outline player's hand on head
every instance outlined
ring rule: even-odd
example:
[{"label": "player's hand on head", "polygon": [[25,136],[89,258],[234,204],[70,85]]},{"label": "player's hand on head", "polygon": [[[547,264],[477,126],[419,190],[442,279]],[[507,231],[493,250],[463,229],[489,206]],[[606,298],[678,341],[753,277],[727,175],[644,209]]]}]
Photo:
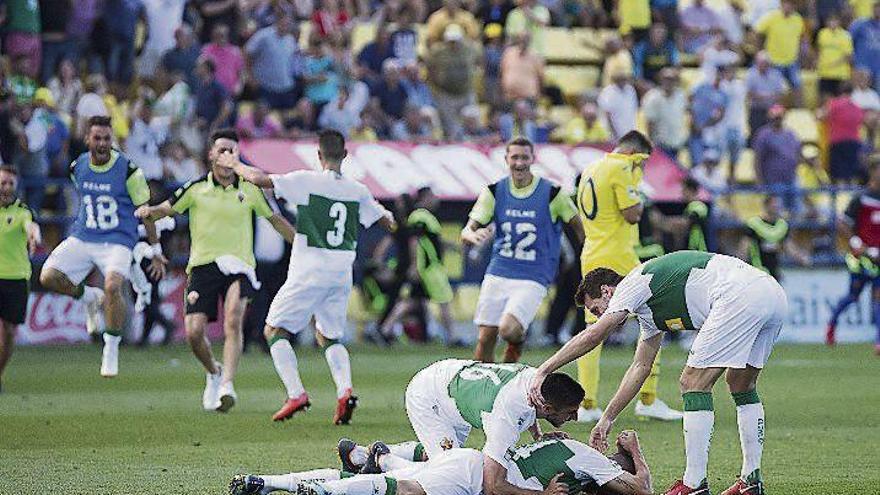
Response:
[{"label": "player's hand on head", "polygon": [[589,439],[589,445],[600,452],[605,452],[609,447],[607,439],[612,425],[612,423],[603,417],[597,423],[591,431]]},{"label": "player's hand on head", "polygon": [[558,473],[551,479],[547,486],[543,491],[543,495],[568,495],[568,486],[564,483],[559,480],[563,475],[562,473]]},{"label": "player's hand on head", "polygon": [[638,438],[636,432],[632,430],[624,430],[618,435],[616,443],[620,447],[630,452],[638,448],[639,444]]},{"label": "player's hand on head", "polygon": [[546,376],[538,372],[533,377],[529,386],[528,395],[529,400],[536,409],[543,408],[546,404],[541,392],[541,387]]}]

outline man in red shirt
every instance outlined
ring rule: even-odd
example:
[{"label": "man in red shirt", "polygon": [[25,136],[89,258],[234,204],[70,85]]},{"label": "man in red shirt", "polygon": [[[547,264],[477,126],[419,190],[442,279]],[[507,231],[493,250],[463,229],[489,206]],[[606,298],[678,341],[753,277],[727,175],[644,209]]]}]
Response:
[{"label": "man in red shirt", "polygon": [[827,328],[826,341],[827,345],[834,345],[836,341],[836,327],[839,316],[847,307],[857,301],[863,289],[870,282],[872,286],[872,312],[877,331],[875,343],[875,353],[880,357],[880,283],[880,268],[878,264],[880,260],[880,161],[876,160],[869,165],[869,178],[866,190],[855,196],[846,209],[840,223],[840,230],[842,234],[849,237],[849,251],[846,255],[846,261],[851,277],[849,293],[840,300],[834,309]]},{"label": "man in red shirt", "polygon": [[853,183],[862,176],[859,157],[861,149],[860,131],[864,121],[864,112],[852,99],[852,85],[846,81],[841,84],[839,96],[829,99],[823,111],[825,124],[827,129],[830,146],[829,154],[830,176],[836,182]]}]

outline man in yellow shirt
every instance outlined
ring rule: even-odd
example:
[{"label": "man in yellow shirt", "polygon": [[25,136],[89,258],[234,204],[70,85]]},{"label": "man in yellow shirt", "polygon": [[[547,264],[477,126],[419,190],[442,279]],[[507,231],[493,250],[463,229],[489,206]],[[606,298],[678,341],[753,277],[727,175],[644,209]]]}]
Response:
[{"label": "man in yellow shirt", "polygon": [[[613,151],[596,163],[588,167],[582,174],[577,193],[577,204],[585,232],[585,241],[581,257],[582,273],[587,273],[597,268],[608,268],[623,276],[640,264],[634,248],[637,237],[637,226],[643,211],[643,203],[638,189],[644,164],[651,152],[653,146],[649,139],[637,131],[630,131],[621,137]],[[583,406],[579,411],[578,422],[596,422],[603,413],[597,403],[601,344],[591,352],[578,359],[578,378],[586,393]],[[682,419],[682,413],[671,409],[657,397],[658,366],[655,362],[651,375],[642,387],[640,399],[635,409],[638,416],[667,420]],[[585,331],[590,332],[589,325],[597,321],[596,316],[586,312],[588,326]]]},{"label": "man in yellow shirt", "polygon": [[828,17],[826,27],[820,30],[817,37],[818,58],[817,63],[817,70],[819,78],[819,90],[822,97],[837,96],[840,84],[851,78],[851,61],[853,53],[853,45],[852,38],[848,31],[840,26],[840,19],[837,14],[833,14]]},{"label": "man in yellow shirt", "polygon": [[446,29],[449,25],[454,24],[461,26],[470,42],[478,39],[481,33],[481,29],[479,24],[473,14],[466,10],[462,9],[460,0],[445,0],[443,7],[432,14],[427,19],[425,28],[427,35],[427,44],[430,45],[443,40],[443,36]]},{"label": "man in yellow shirt", "polygon": [[778,68],[792,87],[796,103],[800,104],[800,90],[801,86],[800,71],[798,60],[802,48],[808,41],[805,35],[805,24],[803,18],[796,12],[794,3],[790,0],[783,0],[779,9],[773,10],[760,19],[755,30],[764,37],[764,48],[767,52],[772,64]]},{"label": "man in yellow shirt", "polygon": [[598,116],[598,109],[595,103],[587,102],[581,108],[581,115],[570,120],[563,129],[562,136],[565,143],[571,145],[576,145],[586,143],[604,143],[609,141],[609,135],[607,131]]},{"label": "man in yellow shirt", "polygon": [[631,34],[636,42],[642,41],[647,37],[647,33],[651,23],[651,9],[649,0],[619,0],[617,3],[617,13],[619,20],[619,30],[622,35],[626,35]]}]

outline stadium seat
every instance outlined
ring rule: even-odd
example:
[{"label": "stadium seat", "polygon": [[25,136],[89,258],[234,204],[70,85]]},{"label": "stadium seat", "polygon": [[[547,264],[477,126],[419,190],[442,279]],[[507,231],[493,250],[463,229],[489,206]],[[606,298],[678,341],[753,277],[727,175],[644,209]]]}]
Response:
[{"label": "stadium seat", "polygon": [[577,100],[586,90],[596,88],[599,80],[599,68],[592,66],[548,66],[545,71],[545,76],[548,83],[557,85],[570,103],[575,103]]},{"label": "stadium seat", "polygon": [[802,141],[819,142],[819,132],[818,123],[812,110],[804,109],[791,109],[785,113],[784,125],[791,129],[798,137]]},{"label": "stadium seat", "polygon": [[811,109],[815,109],[819,107],[820,98],[819,95],[819,79],[817,74],[815,71],[807,70],[802,70],[801,72],[803,104],[805,108]]},{"label": "stadium seat", "polygon": [[543,30],[544,40],[543,56],[548,64],[599,64],[602,58],[601,48],[608,34],[601,31],[583,28],[570,29],[558,27],[553,27]]}]

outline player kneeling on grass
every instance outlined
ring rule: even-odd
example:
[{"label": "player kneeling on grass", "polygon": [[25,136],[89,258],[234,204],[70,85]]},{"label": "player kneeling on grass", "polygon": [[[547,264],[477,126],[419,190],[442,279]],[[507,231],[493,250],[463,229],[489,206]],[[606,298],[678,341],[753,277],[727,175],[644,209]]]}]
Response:
[{"label": "player kneeling on grass", "polygon": [[[578,407],[584,396],[584,391],[576,381],[564,373],[553,373],[544,380],[541,391],[545,399],[543,406],[537,407],[528,398],[528,388],[536,369],[520,364],[496,364],[465,360],[448,359],[433,364],[417,373],[408,385],[405,396],[406,411],[419,442],[409,442],[368,449],[345,439],[339,441],[339,453],[345,471],[371,474],[411,467],[415,462],[434,458],[446,450],[463,447],[472,428],[482,429],[487,437],[483,452],[486,456],[484,480],[492,487],[505,478],[505,456],[516,444],[522,432],[528,429],[536,441],[566,435],[560,432],[542,433],[536,419],[545,419],[556,428],[575,418]],[[494,491],[488,490],[486,495],[492,495]]]},{"label": "player kneeling on grass", "polygon": [[[551,439],[508,450],[505,455],[506,481],[517,495],[565,495],[578,492],[620,495],[650,495],[652,491],[651,475],[641,451],[636,433],[632,431],[624,431],[617,437],[618,452],[609,458],[585,444],[571,439]],[[484,455],[477,450],[456,448],[442,453],[426,462],[383,474],[353,474],[333,469],[322,469],[276,476],[250,475],[236,475],[228,486],[230,495],[264,495],[278,490],[304,495],[479,495],[485,492],[483,476]]]},{"label": "player kneeling on grass", "polygon": [[680,383],[684,404],[684,428],[686,463],[685,475],[667,491],[667,495],[708,495],[707,470],[709,446],[714,422],[712,387],[723,372],[736,405],[743,460],[741,476],[723,495],[762,495],[763,489],[760,467],[764,435],[764,410],[756,390],[756,383],[778,337],[787,313],[787,299],[782,287],[768,274],[733,257],[696,251],[681,251],[656,258],[639,266],[624,277],[611,270],[600,268],[586,273],[575,299],[601,318],[587,332],[577,335],[538,369],[530,394],[533,401],[540,404],[544,376],[593,349],[633,313],[639,320],[641,333],[633,361],[614,396],[590,435],[591,446],[604,449],[613,422],[635,395],[650,373],[652,364],[660,346],[663,331],[697,330]]}]

